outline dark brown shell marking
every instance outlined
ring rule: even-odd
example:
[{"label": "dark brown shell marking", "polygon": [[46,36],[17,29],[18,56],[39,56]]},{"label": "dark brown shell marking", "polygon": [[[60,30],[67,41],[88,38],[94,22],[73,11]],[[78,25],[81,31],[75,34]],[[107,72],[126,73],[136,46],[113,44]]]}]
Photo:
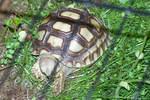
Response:
[{"label": "dark brown shell marking", "polygon": [[45,50],[51,53],[52,54],[60,55],[63,59],[62,60],[63,63],[68,66],[72,65],[76,67],[79,67],[91,64],[92,63],[100,56],[102,55],[103,51],[107,49],[108,45],[109,45],[110,39],[108,35],[108,31],[105,29],[104,25],[86,11],[83,11],[75,9],[70,8],[67,8],[56,11],[52,15],[48,16],[46,20],[40,25],[39,30],[40,34],[39,39],[35,41],[36,46],[36,50],[40,53],[40,50]]}]

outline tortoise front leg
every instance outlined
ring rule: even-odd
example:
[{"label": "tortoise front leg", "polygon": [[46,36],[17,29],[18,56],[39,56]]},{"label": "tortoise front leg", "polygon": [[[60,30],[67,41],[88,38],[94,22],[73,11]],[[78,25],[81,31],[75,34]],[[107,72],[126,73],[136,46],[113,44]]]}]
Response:
[{"label": "tortoise front leg", "polygon": [[56,77],[54,81],[53,86],[52,85],[54,95],[59,95],[64,89],[65,77],[66,79],[64,71],[61,69],[60,71],[56,73]]}]

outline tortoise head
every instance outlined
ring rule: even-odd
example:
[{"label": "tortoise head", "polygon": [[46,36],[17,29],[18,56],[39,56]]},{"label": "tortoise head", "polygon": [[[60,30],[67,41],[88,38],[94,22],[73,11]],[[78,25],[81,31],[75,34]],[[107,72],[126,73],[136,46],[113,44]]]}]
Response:
[{"label": "tortoise head", "polygon": [[[47,53],[43,53],[45,54],[40,54],[38,61],[35,63],[32,69],[33,74],[38,78],[41,79],[46,79],[46,77],[50,79],[50,81],[54,82],[53,83],[52,87],[53,89],[53,93],[54,95],[58,95],[64,88],[65,75],[63,74],[65,74],[63,69],[62,68],[60,69],[61,68],[57,68],[61,66],[60,65],[59,62],[57,58]],[[57,70],[59,69],[59,71]]]},{"label": "tortoise head", "polygon": [[51,77],[55,74],[56,70],[58,67],[59,66],[57,58],[49,54],[43,53],[45,54],[41,54],[39,57],[39,66],[40,70],[42,73],[43,74],[48,77],[50,78]]},{"label": "tortoise head", "polygon": [[38,59],[35,64],[34,64],[32,68],[32,72],[36,78],[43,80],[46,80],[46,78],[49,78],[53,76],[53,75],[56,71],[56,70],[58,67],[59,66],[57,58],[53,56],[48,53],[42,53],[44,54],[40,54]]}]

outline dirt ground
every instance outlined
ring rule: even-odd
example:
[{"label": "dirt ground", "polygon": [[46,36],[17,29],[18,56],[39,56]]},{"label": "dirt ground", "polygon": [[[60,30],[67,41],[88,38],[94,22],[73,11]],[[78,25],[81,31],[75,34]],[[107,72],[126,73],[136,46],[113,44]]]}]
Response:
[{"label": "dirt ground", "polygon": [[[32,96],[29,95],[33,94],[32,91],[27,88],[22,86],[16,82],[18,77],[17,78],[17,74],[14,68],[8,68],[4,70],[2,69],[7,67],[8,66],[0,65],[0,100],[30,100],[28,99]],[[10,34],[5,32],[5,27],[0,26],[0,61],[3,58],[4,54],[4,53],[6,50],[4,43],[4,41],[3,41],[5,36],[10,35]]]},{"label": "dirt ground", "polygon": [[17,81],[19,81],[18,77],[15,76],[14,78],[14,74],[15,75],[14,69],[10,68],[6,70],[0,72],[0,100],[27,100],[31,99],[32,90],[29,90],[29,89],[25,87],[20,84],[19,85]]},{"label": "dirt ground", "polygon": [[[8,68],[4,70],[2,69],[8,66],[0,65],[0,100],[27,100],[31,99],[32,90],[30,90],[22,85],[17,83],[19,79],[19,77],[18,77],[16,72],[14,68]],[[11,34],[8,32],[6,32],[6,28],[3,25],[3,21],[6,19],[10,18],[11,16],[12,15],[0,13],[0,61],[3,57],[4,53],[6,50],[5,46],[4,45],[4,41],[5,37],[8,37],[6,36]],[[11,0],[2,0],[7,2],[3,3],[1,3],[3,1],[0,1],[1,7],[0,6],[0,10],[6,11],[10,9],[11,8],[9,8],[11,4]],[[18,7],[17,9],[19,9]],[[20,12],[22,12],[21,10]]]}]

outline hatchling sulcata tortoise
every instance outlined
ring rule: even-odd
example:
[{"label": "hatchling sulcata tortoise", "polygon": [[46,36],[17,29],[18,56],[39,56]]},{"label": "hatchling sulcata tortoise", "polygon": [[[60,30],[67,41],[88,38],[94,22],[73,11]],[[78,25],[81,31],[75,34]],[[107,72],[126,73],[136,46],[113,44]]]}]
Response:
[{"label": "hatchling sulcata tortoise", "polygon": [[65,78],[70,74],[81,68],[81,67],[88,66],[98,59],[107,48],[109,46],[110,42],[110,37],[108,34],[108,32],[105,27],[101,20],[99,20],[90,14],[89,13],[88,11],[71,8],[64,8],[54,12],[46,18],[45,19],[39,27],[38,33],[39,37],[38,39],[34,41],[33,45],[34,49],[33,54],[39,55],[37,62],[33,65],[32,71],[35,76],[40,79],[46,79],[46,77],[51,77],[54,75],[53,91],[57,96],[64,88],[64,86]]}]

